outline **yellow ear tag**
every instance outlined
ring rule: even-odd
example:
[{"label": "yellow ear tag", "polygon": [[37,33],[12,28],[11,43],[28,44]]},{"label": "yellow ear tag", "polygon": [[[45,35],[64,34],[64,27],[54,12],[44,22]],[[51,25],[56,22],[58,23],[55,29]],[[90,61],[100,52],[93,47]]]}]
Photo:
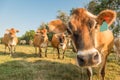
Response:
[{"label": "yellow ear tag", "polygon": [[100,27],[100,32],[106,31],[108,28],[108,24],[104,21]]}]

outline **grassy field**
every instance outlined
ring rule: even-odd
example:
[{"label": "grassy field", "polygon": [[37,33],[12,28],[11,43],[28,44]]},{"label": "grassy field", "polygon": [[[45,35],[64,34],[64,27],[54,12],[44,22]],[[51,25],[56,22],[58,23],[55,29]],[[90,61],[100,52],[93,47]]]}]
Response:
[{"label": "grassy field", "polygon": [[[44,57],[44,53],[42,54],[43,56],[43,58],[39,58],[37,54],[36,56],[34,53],[34,48],[31,46],[17,46],[16,51],[16,52],[11,58],[8,53],[6,54],[2,53],[4,52],[4,46],[2,45],[0,45],[0,80],[87,80],[86,70],[81,68],[76,65],[76,54],[71,51],[70,49],[66,51],[65,55],[65,59],[57,59],[57,55],[55,54],[53,55],[53,49],[49,47],[48,50],[48,57],[46,58]],[[111,53],[107,61],[106,74],[105,78],[107,79],[105,80],[120,80],[120,58],[117,62],[117,60],[115,60],[115,54]],[[98,80],[97,69],[98,71],[97,67],[94,71],[94,79],[92,80]],[[54,51],[54,53],[56,53],[58,52],[56,51]]]}]

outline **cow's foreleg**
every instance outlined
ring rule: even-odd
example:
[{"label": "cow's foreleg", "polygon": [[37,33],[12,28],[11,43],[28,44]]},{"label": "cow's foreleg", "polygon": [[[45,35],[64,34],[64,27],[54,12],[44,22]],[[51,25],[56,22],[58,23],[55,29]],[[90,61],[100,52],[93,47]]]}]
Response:
[{"label": "cow's foreleg", "polygon": [[42,57],[41,52],[42,52],[41,47],[39,47],[39,57]]},{"label": "cow's foreleg", "polygon": [[5,44],[5,49],[4,54],[6,54],[6,52],[7,46]]},{"label": "cow's foreleg", "polygon": [[92,69],[93,68],[89,67],[87,69],[88,78],[90,78],[87,80],[92,80],[92,76],[93,74]]},{"label": "cow's foreleg", "polygon": [[60,55],[59,48],[57,48],[58,54],[58,59],[60,59]]},{"label": "cow's foreleg", "polygon": [[62,58],[64,59],[65,50],[63,50],[63,57]]},{"label": "cow's foreleg", "polygon": [[33,47],[35,48],[35,54],[37,54],[37,47]]},{"label": "cow's foreleg", "polygon": [[11,56],[11,47],[12,46],[8,45],[9,53]]},{"label": "cow's foreleg", "polygon": [[13,52],[14,54],[16,50],[16,46],[13,46]]},{"label": "cow's foreleg", "polygon": [[108,51],[107,50],[103,52],[102,61],[102,63],[100,69],[100,80],[104,80],[105,76],[105,72],[106,62],[108,54]]},{"label": "cow's foreleg", "polygon": [[45,48],[45,57],[47,57],[47,51],[48,43],[47,46]]},{"label": "cow's foreleg", "polygon": [[14,46],[11,46],[11,51],[10,56],[12,56],[14,52]]}]

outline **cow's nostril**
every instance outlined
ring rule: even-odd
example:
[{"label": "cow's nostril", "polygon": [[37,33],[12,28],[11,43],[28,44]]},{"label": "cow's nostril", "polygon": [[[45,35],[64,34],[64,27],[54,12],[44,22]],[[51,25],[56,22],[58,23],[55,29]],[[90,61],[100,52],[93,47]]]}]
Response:
[{"label": "cow's nostril", "polygon": [[77,58],[78,62],[82,65],[85,64],[85,59],[82,57],[78,55]]},{"label": "cow's nostril", "polygon": [[84,59],[80,58],[79,61],[82,63],[84,63]]},{"label": "cow's nostril", "polygon": [[93,60],[98,60],[99,56],[98,53],[96,53],[93,58],[95,59]]}]

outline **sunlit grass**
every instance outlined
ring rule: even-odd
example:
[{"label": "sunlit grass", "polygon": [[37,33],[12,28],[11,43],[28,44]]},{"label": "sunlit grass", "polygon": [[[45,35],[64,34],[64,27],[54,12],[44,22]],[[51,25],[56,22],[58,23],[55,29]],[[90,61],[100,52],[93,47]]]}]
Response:
[{"label": "sunlit grass", "polygon": [[[76,54],[71,51],[73,50],[69,49],[67,50],[65,54],[65,59],[61,59],[57,59],[57,53],[56,49],[53,53],[53,50],[50,46],[48,49],[48,54],[47,58],[45,57],[44,56],[44,48],[42,51],[43,58],[39,58],[39,56],[35,54],[34,47],[30,46],[17,46],[16,51],[16,52],[11,58],[8,53],[6,54],[4,54],[4,46],[2,45],[0,45],[0,80],[87,80],[86,70],[81,68],[77,66],[76,61]],[[107,61],[106,74],[105,80],[120,80],[120,60],[117,61],[115,58],[115,54],[111,53]],[[96,80],[98,79],[97,72],[97,68],[94,72],[94,79],[92,80]],[[62,58],[62,54],[61,53],[61,58]]]}]

